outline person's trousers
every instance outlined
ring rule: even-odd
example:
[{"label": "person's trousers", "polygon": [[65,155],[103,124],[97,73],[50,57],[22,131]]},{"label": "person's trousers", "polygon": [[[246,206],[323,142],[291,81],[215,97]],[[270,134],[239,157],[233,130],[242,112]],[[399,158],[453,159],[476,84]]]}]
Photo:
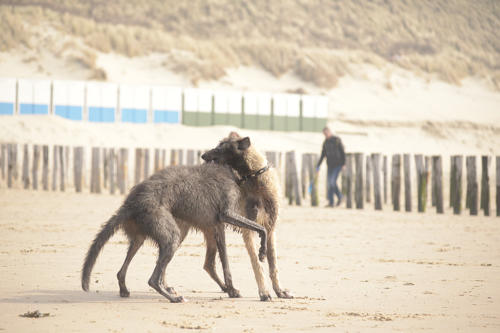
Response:
[{"label": "person's trousers", "polygon": [[327,197],[329,201],[329,205],[333,206],[334,204],[334,194],[336,195],[339,201],[341,200],[342,196],[337,185],[337,179],[340,172],[343,166],[339,166],[331,169],[328,169],[327,180],[328,178]]}]

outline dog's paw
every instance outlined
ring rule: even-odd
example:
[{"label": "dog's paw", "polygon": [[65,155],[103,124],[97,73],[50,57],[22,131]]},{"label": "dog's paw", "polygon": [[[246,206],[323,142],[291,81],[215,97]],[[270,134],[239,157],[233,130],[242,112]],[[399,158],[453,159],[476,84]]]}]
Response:
[{"label": "dog's paw", "polygon": [[265,293],[260,294],[260,300],[263,301],[270,301],[272,300],[271,295],[267,292]]},{"label": "dog's paw", "polygon": [[277,291],[276,293],[279,298],[291,299],[294,298],[294,297],[290,291],[286,290],[279,290],[281,291]]},{"label": "dog's paw", "polygon": [[240,298],[241,296],[240,292],[238,292],[240,291],[234,288],[232,288],[227,291],[227,292],[230,298]]}]

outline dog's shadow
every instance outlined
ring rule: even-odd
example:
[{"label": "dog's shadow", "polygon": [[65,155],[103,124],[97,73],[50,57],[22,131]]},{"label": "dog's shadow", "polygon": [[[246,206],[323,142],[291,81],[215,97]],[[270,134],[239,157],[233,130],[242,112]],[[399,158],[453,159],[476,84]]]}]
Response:
[{"label": "dog's shadow", "polygon": [[[134,292],[127,298],[120,297],[117,291],[94,291],[86,292],[79,290],[30,290],[12,297],[0,298],[0,304],[55,304],[68,303],[72,304],[81,303],[106,303],[113,302],[136,303],[156,303],[161,302],[170,303],[167,299],[152,291]],[[211,302],[220,301],[229,297],[224,293],[214,293],[208,292],[206,293],[187,293],[186,295],[189,302]],[[252,298],[244,298],[238,300],[252,300]]]}]

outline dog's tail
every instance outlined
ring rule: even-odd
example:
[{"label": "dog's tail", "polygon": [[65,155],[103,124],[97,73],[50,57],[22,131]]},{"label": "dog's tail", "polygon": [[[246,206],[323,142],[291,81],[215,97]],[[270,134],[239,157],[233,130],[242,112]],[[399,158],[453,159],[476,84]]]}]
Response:
[{"label": "dog's tail", "polygon": [[85,258],[82,270],[81,283],[83,291],[88,291],[89,287],[89,283],[91,272],[98,256],[101,250],[105,244],[113,235],[119,228],[124,218],[118,213],[111,217],[108,221],[103,224],[100,231],[96,236],[89,249]]}]

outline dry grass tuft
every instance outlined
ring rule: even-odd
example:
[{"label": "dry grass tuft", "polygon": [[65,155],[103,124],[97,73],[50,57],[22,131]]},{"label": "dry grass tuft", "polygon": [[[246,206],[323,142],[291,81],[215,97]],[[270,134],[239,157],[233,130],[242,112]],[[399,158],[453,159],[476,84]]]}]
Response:
[{"label": "dry grass tuft", "polygon": [[0,5],[0,50],[4,51],[20,45],[30,46],[31,31],[20,22],[29,22],[32,27],[42,24],[50,24],[63,33],[76,37],[87,46],[101,52],[114,52],[131,57],[146,55],[156,51],[168,55],[165,66],[187,75],[195,82],[220,78],[228,68],[244,65],[260,67],[277,77],[289,72],[321,87],[330,88],[336,85],[339,78],[349,72],[349,64],[371,64],[381,68],[390,63],[426,76],[430,75],[458,85],[464,77],[473,76],[486,78],[498,89],[500,61],[500,23],[498,2],[489,0],[423,1],[332,1],[326,2],[297,0],[268,2],[264,0],[247,1],[212,0],[195,2],[155,1],[130,2],[125,0],[107,1],[102,0],[92,1],[18,0],[8,5]]}]

